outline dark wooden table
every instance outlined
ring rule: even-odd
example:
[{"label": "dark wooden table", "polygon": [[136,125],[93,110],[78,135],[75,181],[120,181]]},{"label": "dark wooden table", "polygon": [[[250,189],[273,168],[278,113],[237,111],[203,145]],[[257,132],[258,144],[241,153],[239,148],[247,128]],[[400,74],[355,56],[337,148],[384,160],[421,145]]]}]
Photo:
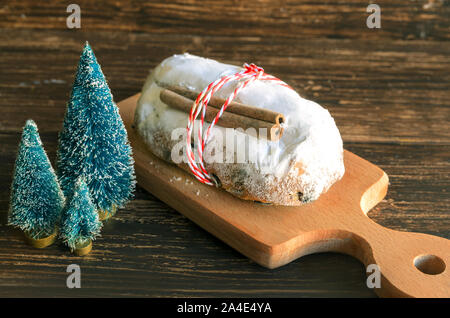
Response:
[{"label": "dark wooden table", "polygon": [[[77,1],[81,8],[81,29],[67,29],[66,24],[66,2],[50,0],[40,3],[29,1],[0,1],[0,296],[277,296],[294,297],[313,296],[374,297],[375,293],[366,287],[365,267],[349,256],[328,253],[306,256],[274,271],[262,268],[233,250],[139,187],[134,200],[107,223],[91,254],[83,258],[73,256],[63,245],[57,244],[43,250],[34,249],[25,244],[20,232],[6,225],[11,176],[21,129],[26,119],[31,118],[37,122],[48,155],[54,163],[57,140],[80,52],[86,39],[92,45],[117,101],[139,92],[149,70],[169,55],[186,51],[231,63],[254,62],[290,84],[305,97],[316,101],[330,110],[341,132],[346,148],[380,166],[391,177],[387,198],[368,214],[377,222],[396,230],[422,232],[449,238],[450,234],[450,124],[450,2],[446,0],[424,1],[377,1],[381,8],[381,29],[367,29],[366,24],[368,1],[349,0],[345,1],[193,1]],[[71,263],[80,264],[82,273],[82,289],[66,288],[66,267]]]}]

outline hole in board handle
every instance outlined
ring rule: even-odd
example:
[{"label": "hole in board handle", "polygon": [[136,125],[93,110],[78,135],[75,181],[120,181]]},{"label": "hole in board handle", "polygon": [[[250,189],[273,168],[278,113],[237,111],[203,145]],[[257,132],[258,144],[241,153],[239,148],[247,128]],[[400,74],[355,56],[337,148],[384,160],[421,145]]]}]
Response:
[{"label": "hole in board handle", "polygon": [[428,254],[424,254],[416,257],[415,256],[414,263],[415,267],[423,273],[430,275],[437,275],[445,271],[446,266],[445,262],[439,257],[434,255]]}]

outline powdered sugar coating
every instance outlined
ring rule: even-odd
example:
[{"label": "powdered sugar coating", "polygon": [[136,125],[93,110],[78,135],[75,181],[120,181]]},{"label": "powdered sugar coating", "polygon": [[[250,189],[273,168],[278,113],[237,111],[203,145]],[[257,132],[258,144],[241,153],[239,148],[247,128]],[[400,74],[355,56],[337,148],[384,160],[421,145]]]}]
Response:
[{"label": "powdered sugar coating", "polygon": [[[335,182],[343,176],[344,172],[342,139],[333,119],[327,110],[316,103],[302,98],[293,90],[270,82],[256,81],[240,92],[234,100],[242,103],[268,109],[282,113],[285,117],[284,134],[278,142],[268,142],[245,134],[246,138],[237,138],[236,150],[240,147],[249,147],[257,157],[256,161],[247,160],[242,163],[228,163],[206,162],[205,166],[210,174],[215,174],[220,180],[224,189],[241,198],[282,205],[297,205],[315,200]],[[171,161],[171,151],[180,140],[172,140],[171,136],[174,129],[186,127],[188,115],[182,112],[169,107],[160,100],[159,96],[162,86],[179,86],[198,92],[202,90],[210,83],[222,76],[237,73],[242,68],[187,54],[170,56],[154,69],[145,82],[135,115],[135,127],[153,153],[164,160]],[[235,158],[235,149],[226,148],[219,137],[226,134],[224,128],[216,125],[212,130],[208,145],[212,149],[223,149],[224,158]],[[221,98],[226,98],[236,86],[236,82],[230,82],[214,95]],[[235,136],[243,137],[243,133],[235,131]]]}]

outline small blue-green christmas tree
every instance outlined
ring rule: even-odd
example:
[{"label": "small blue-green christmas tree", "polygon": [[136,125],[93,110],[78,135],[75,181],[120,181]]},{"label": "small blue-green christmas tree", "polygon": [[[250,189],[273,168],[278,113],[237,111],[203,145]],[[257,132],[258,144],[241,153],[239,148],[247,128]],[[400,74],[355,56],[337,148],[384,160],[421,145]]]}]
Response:
[{"label": "small blue-green christmas tree", "polygon": [[102,224],[99,220],[98,214],[92,201],[86,184],[83,178],[81,176],[76,182],[72,196],[62,214],[60,233],[61,240],[70,247],[72,251],[81,245],[95,239],[99,235]]},{"label": "small blue-green christmas tree", "polygon": [[8,223],[21,229],[27,233],[31,238],[36,239],[47,237],[53,233],[58,222],[65,202],[64,196],[59,186],[57,178],[41,142],[36,124],[32,120],[28,120],[23,130],[22,136],[15,165],[11,190],[10,206],[8,218]]},{"label": "small blue-green christmas tree", "polygon": [[60,136],[57,157],[57,172],[64,194],[70,196],[75,182],[80,175],[84,177],[92,199],[96,209],[113,213],[116,207],[121,207],[131,198],[135,187],[135,180],[132,151],[124,125],[105,78],[90,46],[86,41],[79,63]]}]

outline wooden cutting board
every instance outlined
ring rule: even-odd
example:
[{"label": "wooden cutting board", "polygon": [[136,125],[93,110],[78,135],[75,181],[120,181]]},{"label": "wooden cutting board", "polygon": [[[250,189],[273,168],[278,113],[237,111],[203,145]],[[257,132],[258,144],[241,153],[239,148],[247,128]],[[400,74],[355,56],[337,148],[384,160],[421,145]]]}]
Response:
[{"label": "wooden cutting board", "polygon": [[346,150],[344,156],[346,172],[342,180],[335,184],[315,202],[299,207],[267,206],[239,199],[224,191],[199,183],[194,177],[182,170],[155,157],[148,149],[132,127],[138,94],[118,103],[119,109],[127,129],[133,150],[138,184],[203,228],[257,263],[268,268],[276,268],[307,254],[332,251],[348,254],[357,258],[366,265],[377,264],[381,273],[381,288],[374,288],[375,292],[380,296],[409,297],[450,297],[450,241],[443,238],[424,234],[394,231],[380,226],[367,217],[366,213],[385,197],[388,186],[388,177],[380,168]]}]

